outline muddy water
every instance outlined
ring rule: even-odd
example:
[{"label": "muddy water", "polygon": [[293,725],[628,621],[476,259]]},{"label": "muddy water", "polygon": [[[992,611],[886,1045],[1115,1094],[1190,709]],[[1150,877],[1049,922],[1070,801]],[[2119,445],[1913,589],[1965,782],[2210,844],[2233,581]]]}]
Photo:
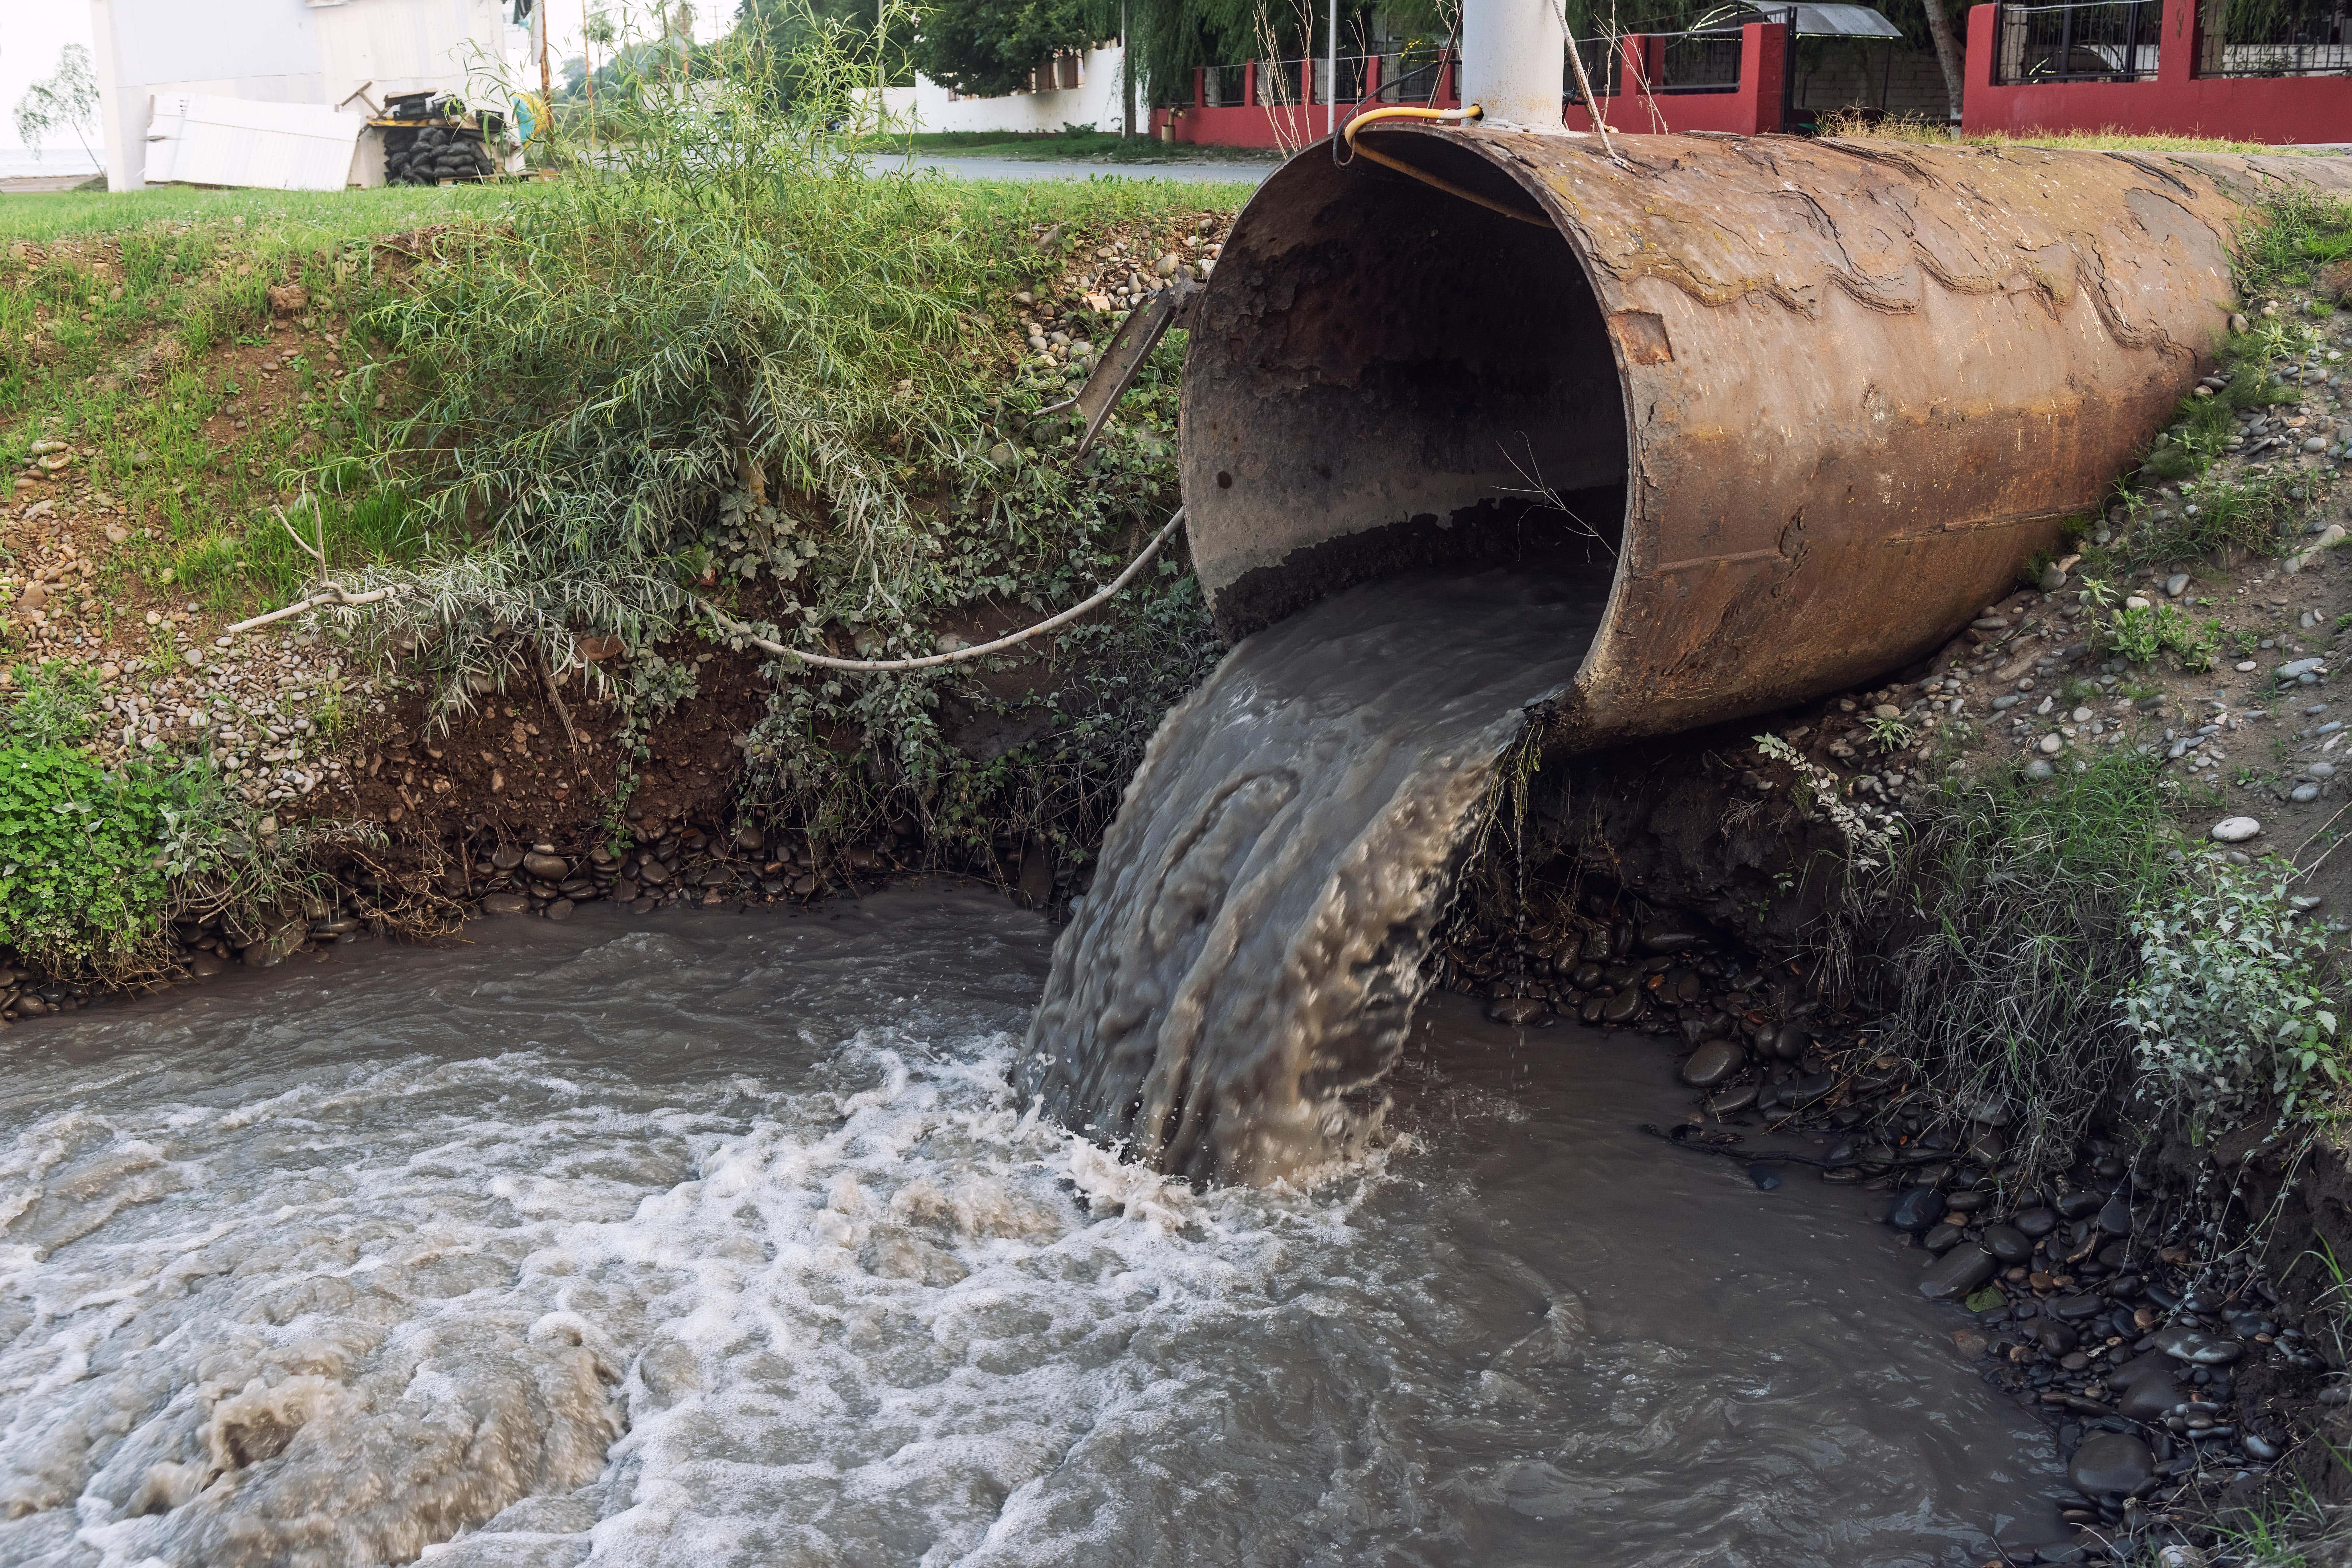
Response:
[{"label": "muddy water", "polygon": [[1113,1142],[1158,1169],[1211,1181],[1306,1178],[1376,1133],[1388,1100],[1383,1080],[1403,1042],[1422,984],[1419,969],[1451,879],[1467,854],[1500,755],[1523,728],[1527,710],[1565,689],[1599,624],[1608,584],[1495,572],[1379,582],[1333,595],[1236,645],[1206,682],[1164,719],[1108,834],[1093,884],[1060,944],[1018,1076],[1053,1118]]},{"label": "muddy water", "polygon": [[1048,962],[1043,922],[974,893],[915,888],[826,917],[489,923],[457,951],[349,950],[315,965],[21,1026],[0,1037],[0,1563],[110,1564],[1843,1564],[1974,1563],[1997,1521],[2047,1510],[2047,1443],[1969,1373],[1857,1195],[1797,1177],[1774,1194],[1631,1131],[1680,1104],[1654,1045],[1556,1031],[1522,1039],[1439,997],[1408,1042],[1387,1135],[1325,1186],[1192,1193],[1024,1114],[1006,1079]]}]

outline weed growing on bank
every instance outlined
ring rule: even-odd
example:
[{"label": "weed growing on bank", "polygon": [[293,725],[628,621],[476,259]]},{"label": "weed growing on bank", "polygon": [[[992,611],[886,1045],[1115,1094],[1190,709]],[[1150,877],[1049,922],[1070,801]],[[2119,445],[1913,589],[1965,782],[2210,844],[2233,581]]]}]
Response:
[{"label": "weed growing on bank", "polygon": [[[1068,419],[1041,413],[1076,387],[1024,362],[1021,310],[1112,227],[1192,234],[1203,193],[1134,182],[992,187],[872,167],[854,151],[873,68],[838,30],[817,27],[789,102],[771,91],[759,57],[726,62],[693,106],[647,82],[599,98],[603,131],[625,153],[558,182],[499,218],[442,235],[436,259],[366,318],[415,399],[377,431],[369,461],[375,485],[404,494],[424,552],[341,574],[346,588],[393,590],[381,605],[335,614],[401,654],[445,715],[512,682],[573,668],[622,699],[632,744],[690,689],[675,642],[729,642],[711,608],[793,649],[869,659],[929,654],[1049,614],[1114,574],[1174,508],[1175,388],[1181,342],[1163,343],[1095,447],[1080,458]],[[1132,767],[1143,732],[1208,667],[1214,647],[1197,587],[1179,563],[1164,561],[1106,610],[1024,658],[912,677],[838,675],[782,661],[768,715],[742,742],[751,768],[744,809],[837,846],[879,820],[919,819],[931,841],[1039,832],[1085,837]],[[940,710],[1018,717],[1023,743],[978,756],[947,742]],[[1075,675],[1042,713],[1023,690],[1038,660]],[[1104,315],[1076,327],[1099,344],[1116,326]]]},{"label": "weed growing on bank", "polygon": [[2179,1127],[2200,1142],[2266,1116],[2283,1123],[2319,1113],[2346,1072],[2330,938],[2274,862],[2240,868],[2210,845],[2185,840],[2168,821],[2173,800],[2158,757],[2117,746],[2043,781],[2010,772],[1961,775],[1913,805],[1881,871],[1860,868],[1842,919],[1856,948],[1884,936],[1891,955],[1880,983],[1893,1045],[1914,1061],[1937,1103],[2011,1114],[2011,1145],[2028,1171],[2063,1167],[2105,1100],[2129,1086],[2150,1123]]},{"label": "weed growing on bank", "polygon": [[79,745],[97,728],[96,680],[84,669],[58,662],[20,672],[16,695],[0,709],[0,945],[58,978],[91,977],[111,984],[142,981],[159,971],[166,952],[167,921],[225,914],[239,926],[259,934],[301,916],[323,881],[313,863],[318,849],[365,835],[275,823],[230,795],[219,773],[205,763],[101,764]]}]

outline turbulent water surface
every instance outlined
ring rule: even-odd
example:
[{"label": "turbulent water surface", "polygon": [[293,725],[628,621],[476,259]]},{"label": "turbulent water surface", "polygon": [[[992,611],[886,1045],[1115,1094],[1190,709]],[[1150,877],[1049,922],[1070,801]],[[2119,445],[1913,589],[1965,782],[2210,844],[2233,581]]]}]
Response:
[{"label": "turbulent water surface", "polygon": [[1518,1038],[1440,997],[1413,1028],[1386,1136],[1317,1189],[1186,1190],[1025,1114],[1007,1079],[1048,961],[1045,924],[979,894],[909,888],[832,916],[491,923],[456,951],[358,949],[149,1001],[40,1021],[0,1035],[0,1563],[220,1568],[249,1563],[732,1564],[1965,1564],[1985,1556],[1981,1530],[2042,1510],[2055,1484],[2039,1433],[1979,1385],[1855,1194],[1799,1178],[1774,1194],[1631,1131],[1675,1108],[1670,1059],[1654,1044],[1560,1031]]},{"label": "turbulent water surface", "polygon": [[1384,581],[1333,595],[1237,645],[1208,680],[1164,720],[1108,835],[1094,883],[1059,948],[1019,1074],[1055,1119],[1116,1142],[1158,1169],[1199,1178],[1255,1181],[1310,1173],[1376,1131],[1386,1104],[1384,1079],[1408,1029],[1423,958],[1451,875],[1464,857],[1501,754],[1524,727],[1526,710],[1568,686],[1600,621],[1608,584],[1495,572]]}]

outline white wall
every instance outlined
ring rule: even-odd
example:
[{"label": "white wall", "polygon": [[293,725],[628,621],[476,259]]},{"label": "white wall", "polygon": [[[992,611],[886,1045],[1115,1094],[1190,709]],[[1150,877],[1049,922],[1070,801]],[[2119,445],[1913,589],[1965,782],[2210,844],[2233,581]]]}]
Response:
[{"label": "white wall", "polygon": [[501,100],[492,79],[524,48],[524,32],[509,26],[502,0],[89,0],[110,190],[141,189],[152,100],[156,95],[196,94],[332,107],[363,86],[379,105],[389,94],[423,90],[455,92],[488,100]]},{"label": "white wall", "polygon": [[[1070,89],[1016,93],[984,99],[964,98],[952,101],[947,89],[919,75],[914,88],[886,89],[886,102],[901,122],[896,129],[921,132],[1060,132],[1066,123],[1089,124],[1099,130],[1115,133],[1122,128],[1120,73],[1124,51],[1116,44],[1088,51],[1081,58],[1081,85]],[[1139,90],[1138,105],[1139,130],[1143,130],[1149,110]],[[905,123],[902,117],[911,109],[914,123]]]}]

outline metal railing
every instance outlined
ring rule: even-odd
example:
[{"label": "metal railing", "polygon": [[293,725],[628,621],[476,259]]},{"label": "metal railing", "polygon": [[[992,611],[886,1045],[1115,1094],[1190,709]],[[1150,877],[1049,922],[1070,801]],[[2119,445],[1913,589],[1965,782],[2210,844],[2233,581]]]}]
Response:
[{"label": "metal railing", "polygon": [[2054,82],[2150,80],[2157,76],[2163,6],[2160,0],[2078,0],[2070,4],[2000,6],[1992,80],[2000,86]]},{"label": "metal railing", "polygon": [[1205,107],[1244,107],[1248,69],[1242,64],[1204,67],[1202,74],[1201,100]]},{"label": "metal railing", "polygon": [[1653,94],[1683,94],[1736,91],[1740,82],[1743,41],[1740,33],[1710,29],[1660,36],[1653,58],[1662,59],[1664,68],[1658,80],[1650,83]]},{"label": "metal railing", "polygon": [[2344,0],[2201,0],[2199,20],[2200,44],[2195,73],[2201,77],[2270,77],[2352,75],[2352,17],[2347,17]]},{"label": "metal railing", "polygon": [[[1592,38],[1589,39],[1571,39],[1571,47],[1581,58],[1587,77],[1596,95],[1604,98],[1617,96],[1622,50],[1612,38]],[[1584,100],[1580,90],[1575,71],[1563,58],[1563,101],[1581,106]]]},{"label": "metal railing", "polygon": [[1446,58],[1423,51],[1402,51],[1380,53],[1377,83],[1370,100],[1389,104],[1426,105],[1433,101],[1444,81]]},{"label": "metal railing", "polygon": [[1279,108],[1297,106],[1303,102],[1303,58],[1284,60],[1262,59],[1256,62],[1255,84],[1255,101],[1258,106]]}]

